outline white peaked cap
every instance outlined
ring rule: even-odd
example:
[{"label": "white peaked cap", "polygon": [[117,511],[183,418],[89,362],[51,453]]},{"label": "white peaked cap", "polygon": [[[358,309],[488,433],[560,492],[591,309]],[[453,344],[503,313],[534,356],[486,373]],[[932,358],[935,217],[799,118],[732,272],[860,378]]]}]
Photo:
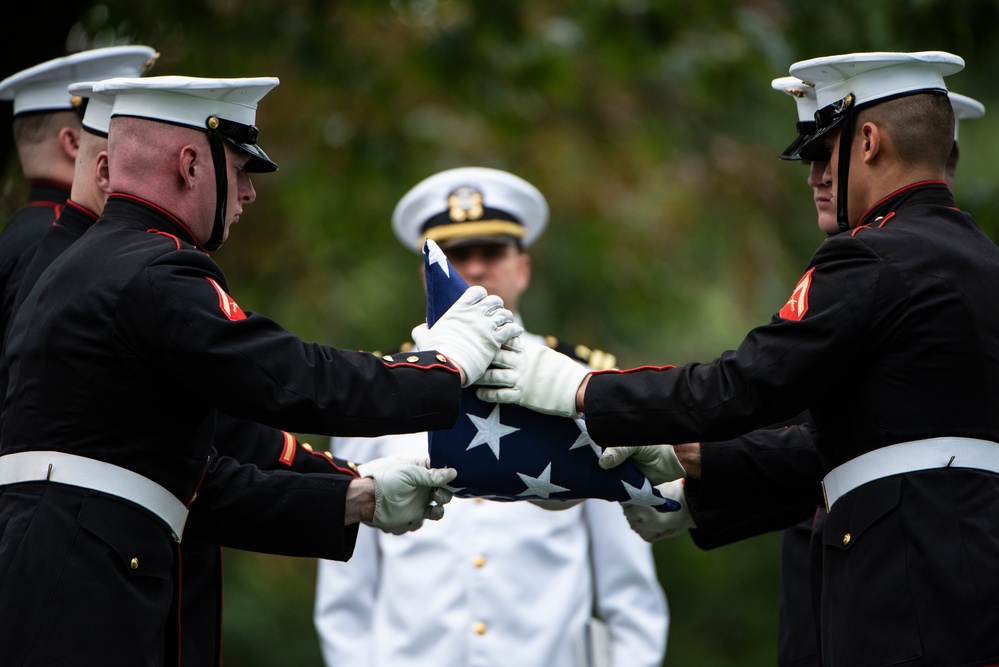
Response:
[{"label": "white peaked cap", "polygon": [[114,97],[106,94],[93,92],[93,87],[96,82],[79,82],[69,85],[68,90],[71,95],[88,99],[83,119],[83,127],[92,133],[107,137]]},{"label": "white peaked cap", "polygon": [[138,78],[113,78],[95,83],[93,91],[114,95],[112,116],[132,116],[188,126],[204,130],[208,118],[214,116],[245,125],[254,125],[257,104],[267,93],[279,84],[279,78],[269,77],[221,79],[177,76],[159,76]]},{"label": "white peaked cap", "polygon": [[548,222],[549,210],[546,200],[537,188],[522,178],[502,170],[480,167],[461,167],[440,172],[421,181],[405,194],[394,210],[392,220],[393,231],[404,246],[418,253],[428,237],[443,247],[472,243],[487,243],[514,239],[524,247],[531,245],[542,233]]},{"label": "white peaked cap", "polygon": [[773,79],[771,83],[773,89],[787,94],[793,97],[796,103],[799,122],[814,122],[814,115],[818,107],[816,94],[814,87],[806,84],[796,77],[789,76]]},{"label": "white peaked cap", "polygon": [[51,60],[16,73],[0,82],[0,100],[12,100],[14,116],[30,112],[70,110],[79,107],[81,100],[72,96],[68,91],[68,85],[82,81],[92,81],[114,77],[137,77],[152,66],[158,55],[154,49],[146,46],[117,46],[90,50]]},{"label": "white peaked cap", "polygon": [[789,73],[807,83],[814,85],[819,109],[844,99],[851,93],[854,97],[852,104],[857,106],[881,99],[916,91],[937,89],[947,91],[943,78],[964,69],[964,60],[958,56],[943,51],[925,51],[912,53],[890,52],[874,52],[849,54],[816,58],[795,63],[790,68]]},{"label": "white peaked cap", "polygon": [[114,78],[94,83],[93,92],[113,95],[112,117],[124,116],[141,118],[188,127],[211,133],[217,133],[228,143],[250,154],[250,159],[245,166],[247,172],[274,172],[278,167],[257,144],[256,112],[259,101],[279,83],[279,79],[274,77],[240,78],[201,78],[178,76],[162,76],[139,78]]},{"label": "white peaked cap", "polygon": [[958,141],[958,135],[959,121],[965,119],[973,119],[982,117],[985,113],[985,108],[982,103],[972,98],[955,93],[948,93],[954,113],[955,119],[955,123],[954,140]]}]

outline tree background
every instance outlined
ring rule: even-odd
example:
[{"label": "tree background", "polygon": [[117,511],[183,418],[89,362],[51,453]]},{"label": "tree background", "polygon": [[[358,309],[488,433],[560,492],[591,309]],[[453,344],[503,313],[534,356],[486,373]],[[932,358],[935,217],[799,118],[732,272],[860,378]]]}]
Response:
[{"label": "tree background", "polygon": [[[127,43],[150,44],[163,54],[153,73],[205,76],[279,76],[283,83],[260,104],[261,144],[282,169],[255,179],[259,199],[248,208],[217,257],[242,308],[268,314],[305,338],[348,348],[394,351],[423,317],[424,297],[416,274],[419,261],[390,234],[390,216],[395,203],[417,181],[443,168],[477,164],[514,171],[539,187],[553,208],[550,228],[533,248],[535,281],[520,305],[530,329],[612,352],[622,367],[712,359],[781,307],[821,238],[803,167],[775,159],[794,136],[795,105],[769,86],[794,60],[853,51],[946,50],[964,56],[968,69],[948,79],[951,88],[999,110],[995,85],[999,4],[990,0],[844,0],[834,3],[811,0],[576,0],[398,0],[350,3],[315,0],[108,0],[104,2],[38,2],[17,8],[25,14],[5,23],[3,76],[36,62],[86,48]],[[776,653],[778,537],[769,535],[711,552],[698,551],[686,536],[654,545],[660,577],[671,603],[672,623],[666,665],[773,665]],[[316,561],[226,551],[225,662],[231,667],[322,665],[311,617]],[[999,142],[996,114],[961,124],[962,157],[954,194],[994,238],[999,238],[999,193],[990,155]],[[4,136],[0,212],[5,220],[23,200],[27,190]]]}]

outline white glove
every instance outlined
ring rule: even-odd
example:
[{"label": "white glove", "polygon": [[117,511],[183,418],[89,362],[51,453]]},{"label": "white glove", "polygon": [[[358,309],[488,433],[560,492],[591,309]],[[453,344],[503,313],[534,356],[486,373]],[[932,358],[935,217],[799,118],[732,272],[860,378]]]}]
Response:
[{"label": "white glove", "polygon": [[413,329],[412,336],[417,350],[436,350],[452,360],[464,372],[463,387],[473,384],[486,369],[500,347],[511,338],[523,333],[523,328],[515,323],[511,312],[503,307],[502,299],[497,296],[488,296],[486,290],[479,285],[468,288],[460,298],[447,310],[430,329],[425,322]]},{"label": "white glove", "polygon": [[689,509],[684,492],[684,480],[680,479],[661,484],[655,487],[665,497],[677,501],[680,505],[680,510],[672,512],[660,512],[653,508],[644,505],[622,504],[623,511],[628,522],[633,531],[646,541],[652,543],[667,538],[674,537],[696,526]]},{"label": "white glove", "polygon": [[523,343],[519,337],[511,340],[506,347],[498,352],[491,366],[481,377],[476,394],[480,400],[496,403],[512,403],[543,413],[569,417],[576,417],[576,395],[578,388],[590,371],[584,366],[569,357],[543,345]]},{"label": "white glove", "polygon": [[616,467],[626,460],[630,460],[654,485],[679,479],[685,476],[686,472],[682,466],[671,445],[653,445],[649,446],[621,447],[607,447],[598,460],[600,468],[609,469]]},{"label": "white glove", "polygon": [[454,480],[458,472],[452,468],[427,468],[428,460],[388,456],[359,465],[358,472],[363,477],[369,477],[374,480],[375,502],[374,516],[369,524],[390,533],[399,534],[418,528],[424,519],[439,520],[444,514],[443,505],[450,501],[452,494],[445,489],[439,488]]}]

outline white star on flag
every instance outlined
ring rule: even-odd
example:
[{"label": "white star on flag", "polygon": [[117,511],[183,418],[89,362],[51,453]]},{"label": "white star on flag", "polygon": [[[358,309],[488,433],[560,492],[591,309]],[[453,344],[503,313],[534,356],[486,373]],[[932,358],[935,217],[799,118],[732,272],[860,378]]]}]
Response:
[{"label": "white star on flag", "polygon": [[445,254],[435,242],[428,239],[427,244],[429,248],[428,257],[428,261],[432,264],[438,265],[447,276],[450,277],[450,266]]},{"label": "white star on flag", "polygon": [[630,498],[627,502],[630,504],[653,507],[662,505],[667,502],[664,498],[656,496],[653,492],[651,482],[646,478],[641,489],[640,489],[622,480],[622,482]]},{"label": "white star on flag", "polygon": [[500,457],[500,439],[505,436],[518,431],[519,428],[503,425],[500,421],[500,404],[496,404],[489,416],[485,419],[471,414],[466,414],[477,429],[477,433],[466,448],[467,451],[486,443],[498,461]]},{"label": "white star on flag", "polygon": [[517,474],[527,487],[527,489],[516,495],[521,496],[537,496],[545,499],[549,498],[551,493],[556,493],[568,491],[571,489],[550,483],[552,463],[549,463],[540,476],[536,478],[518,472]]},{"label": "white star on flag", "polygon": [[570,451],[586,446],[590,447],[598,457],[602,454],[602,449],[589,437],[588,433],[585,429],[585,426],[581,425],[581,420],[576,420],[577,426],[580,426],[581,431],[580,434],[570,448]]}]

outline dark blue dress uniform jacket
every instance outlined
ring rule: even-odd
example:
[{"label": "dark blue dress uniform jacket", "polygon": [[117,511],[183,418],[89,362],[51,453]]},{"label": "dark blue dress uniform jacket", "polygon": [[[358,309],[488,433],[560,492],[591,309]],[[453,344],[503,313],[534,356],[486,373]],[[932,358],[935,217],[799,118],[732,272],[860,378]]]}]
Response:
[{"label": "dark blue dress uniform jacket", "polygon": [[[213,461],[213,474],[205,476],[191,525],[213,524],[205,531],[216,535],[232,520],[231,513],[245,514],[249,496],[258,493],[262,484],[283,480],[281,502],[272,506],[294,520],[311,517],[314,532],[328,529],[326,512],[314,512],[314,506],[324,502],[316,498],[315,484],[289,476],[257,475],[250,465],[263,470],[282,470],[307,473],[341,473],[354,476],[349,463],[311,450],[285,431],[220,414],[216,422],[214,446],[218,454]],[[181,652],[180,666],[187,667],[221,664],[221,612],[222,608],[221,549],[216,545],[185,539],[179,549],[176,568],[179,572],[172,616],[180,618],[181,638],[172,633],[166,637],[167,664],[177,664],[176,653]],[[89,229],[98,219],[98,215],[68,199],[58,217],[39,240],[33,257],[20,280],[12,311],[17,311],[45,269]],[[219,507],[211,491],[214,487],[224,489],[225,504]],[[233,491],[238,488],[245,489],[240,495]],[[335,487],[328,485],[331,494]]]},{"label": "dark blue dress uniform jacket", "polygon": [[28,202],[15,213],[0,234],[0,332],[7,333],[14,310],[14,302],[24,271],[32,260],[39,241],[53,225],[70,194],[68,187],[44,183],[33,183],[30,188]]},{"label": "dark blue dress uniform jacket", "polygon": [[[944,183],[928,182],[908,186],[879,203],[862,218],[860,229],[828,238],[811,258],[806,309],[801,319],[778,317],[751,332],[739,347],[710,363],[599,374],[590,379],[585,406],[589,434],[602,446],[729,439],[807,408],[812,412],[816,448],[825,471],[873,449],[896,443],[946,435],[999,441],[999,250],[966,213],[959,211]],[[941,469],[900,475],[871,482],[842,497],[827,516],[822,533],[821,655],[823,667],[899,665],[988,665],[999,661],[999,530],[999,475],[974,470]]]},{"label": "dark blue dress uniform jacket", "polygon": [[731,441],[703,443],[701,449],[701,476],[699,480],[688,479],[684,486],[687,503],[697,527],[688,532],[701,549],[711,549],[780,529],[780,603],[777,656],[777,667],[815,667],[818,663],[815,617],[816,613],[811,574],[811,544],[822,499],[820,481],[824,474],[814,446],[806,413],[786,427],[756,431]]},{"label": "dark blue dress uniform jacket", "polygon": [[[166,488],[191,507],[185,539],[281,554],[349,558],[355,531],[342,526],[348,475],[339,474],[296,475],[283,471],[264,472],[212,455],[218,412],[297,432],[362,435],[447,428],[453,423],[459,409],[459,378],[454,366],[430,353],[413,353],[388,362],[369,354],[307,344],[262,315],[242,313],[228,295],[224,276],[177,219],[153,206],[126,196],[113,196],[100,221],[51,265],[19,310],[7,342],[6,362],[10,377],[4,408],[1,453],[51,449],[103,460],[136,471]],[[164,648],[177,623],[172,611],[178,565],[168,530],[145,509],[103,494],[57,484],[29,483],[0,487],[0,609],[5,610],[0,639],[7,664],[70,664],[89,661],[107,665],[160,665],[171,652]],[[291,522],[282,506],[291,487],[300,499],[308,496],[311,487],[310,515]],[[214,508],[210,514],[197,511],[201,502]],[[218,475],[227,476],[227,485],[213,483]]]}]

